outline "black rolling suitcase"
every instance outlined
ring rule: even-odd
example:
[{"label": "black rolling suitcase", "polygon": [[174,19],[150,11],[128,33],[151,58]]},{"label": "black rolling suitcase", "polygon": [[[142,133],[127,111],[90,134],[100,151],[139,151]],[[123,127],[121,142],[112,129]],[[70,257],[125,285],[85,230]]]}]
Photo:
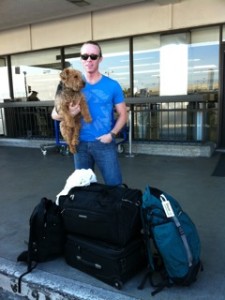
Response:
[{"label": "black rolling suitcase", "polygon": [[69,265],[93,276],[104,282],[113,286],[120,290],[125,282],[140,271],[143,267],[147,265],[143,240],[141,239],[131,241],[127,246],[123,247],[114,246],[104,243],[68,234],[65,249],[65,257],[66,261]]},{"label": "black rolling suitcase", "polygon": [[69,191],[68,195],[59,197],[59,204],[62,210],[62,216],[65,229],[67,233],[76,234],[99,240],[117,245],[124,246],[133,238],[140,235],[141,228],[140,209],[142,198],[142,192],[137,189],[132,189],[125,186],[110,186],[98,183],[94,183],[84,187],[74,187]]}]

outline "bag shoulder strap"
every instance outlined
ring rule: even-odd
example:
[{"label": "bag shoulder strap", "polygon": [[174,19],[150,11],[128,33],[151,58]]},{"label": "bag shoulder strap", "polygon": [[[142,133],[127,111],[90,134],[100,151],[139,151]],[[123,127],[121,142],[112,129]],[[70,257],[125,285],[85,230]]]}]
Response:
[{"label": "bag shoulder strap", "polygon": [[40,202],[34,209],[30,217],[29,224],[30,224],[29,233],[28,250],[25,252],[23,252],[26,257],[27,269],[27,271],[20,275],[18,279],[18,293],[21,293],[21,284],[22,278],[33,270],[37,265],[37,261],[34,261],[33,254],[34,245],[36,232],[35,227],[35,226],[37,222],[41,223],[42,221],[44,224],[44,220],[47,210],[47,206],[49,202],[53,202],[45,197],[43,198],[42,198]]},{"label": "bag shoulder strap", "polygon": [[[180,224],[179,220],[173,211],[173,216],[171,218],[173,221],[176,227],[181,238],[187,255],[188,260],[188,264],[190,268],[191,267],[193,262],[193,258],[191,250],[185,233],[183,229],[181,224]],[[163,201],[167,201],[170,202],[164,194],[162,194],[160,195],[160,199],[163,203]]]}]

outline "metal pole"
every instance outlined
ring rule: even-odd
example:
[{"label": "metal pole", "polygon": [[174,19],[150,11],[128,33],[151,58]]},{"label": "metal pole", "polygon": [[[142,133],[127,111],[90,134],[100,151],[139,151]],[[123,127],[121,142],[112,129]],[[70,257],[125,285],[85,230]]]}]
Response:
[{"label": "metal pole", "polygon": [[23,72],[24,76],[24,82],[25,88],[26,100],[28,97],[27,85],[26,74],[27,74],[26,71]]},{"label": "metal pole", "polygon": [[132,113],[130,109],[129,112],[129,154],[125,156],[128,157],[134,157],[134,155],[132,153]]}]

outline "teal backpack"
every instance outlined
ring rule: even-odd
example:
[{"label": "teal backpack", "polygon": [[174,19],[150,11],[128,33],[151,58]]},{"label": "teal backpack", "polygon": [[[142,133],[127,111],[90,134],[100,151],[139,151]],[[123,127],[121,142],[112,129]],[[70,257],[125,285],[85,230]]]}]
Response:
[{"label": "teal backpack", "polygon": [[178,202],[171,196],[155,188],[147,186],[143,194],[141,210],[141,214],[144,238],[146,245],[148,260],[148,270],[141,283],[139,289],[143,288],[146,281],[149,277],[150,283],[156,289],[151,293],[154,295],[166,287],[170,287],[174,285],[188,286],[195,282],[198,274],[200,270],[203,270],[200,258],[200,253],[201,249],[199,236],[196,227],[188,215],[182,209]]}]

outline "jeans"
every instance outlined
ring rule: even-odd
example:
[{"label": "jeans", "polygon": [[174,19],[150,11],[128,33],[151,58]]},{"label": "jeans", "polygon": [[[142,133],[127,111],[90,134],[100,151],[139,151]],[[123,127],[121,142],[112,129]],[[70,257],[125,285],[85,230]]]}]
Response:
[{"label": "jeans", "polygon": [[122,184],[122,178],[121,171],[118,158],[117,150],[115,140],[110,143],[103,143],[99,141],[94,141],[92,142],[80,142],[77,148],[77,152],[74,156],[75,169],[91,169],[94,171],[95,164],[97,165],[101,173],[104,180],[105,184],[110,185],[118,185]]}]

